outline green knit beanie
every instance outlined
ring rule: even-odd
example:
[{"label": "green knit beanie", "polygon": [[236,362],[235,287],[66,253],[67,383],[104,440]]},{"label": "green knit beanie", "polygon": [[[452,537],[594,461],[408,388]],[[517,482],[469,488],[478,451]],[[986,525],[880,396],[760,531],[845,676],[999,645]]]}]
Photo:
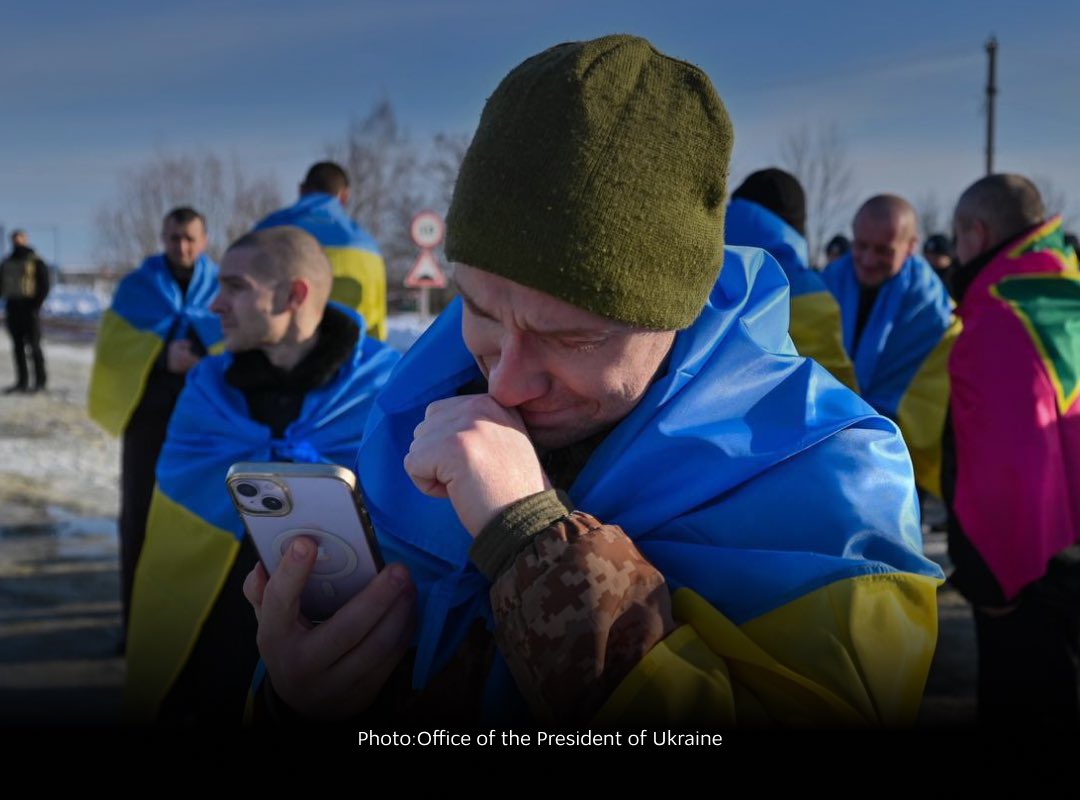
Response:
[{"label": "green knit beanie", "polygon": [[706,75],[694,66],[659,53],[644,39],[620,35],[559,45],[526,60],[506,76],[486,104],[477,131],[462,164],[447,219],[446,257],[553,295],[583,309],[614,319],[658,330],[686,328],[697,318],[718,276],[723,256],[723,207],[733,134],[727,112]]}]

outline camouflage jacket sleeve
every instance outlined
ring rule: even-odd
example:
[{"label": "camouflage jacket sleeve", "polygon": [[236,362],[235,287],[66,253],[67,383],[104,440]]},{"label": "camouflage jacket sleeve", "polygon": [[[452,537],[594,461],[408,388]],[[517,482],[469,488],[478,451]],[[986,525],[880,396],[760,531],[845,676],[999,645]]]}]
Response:
[{"label": "camouflage jacket sleeve", "polygon": [[472,560],[493,580],[491,599],[495,620],[495,639],[524,697],[539,719],[625,728],[630,723],[703,726],[736,725],[746,728],[908,726],[915,720],[937,637],[936,578],[909,574],[869,575],[835,582],[797,598],[740,626],[687,587],[670,592],[663,576],[643,557],[622,530],[555,501],[554,491],[521,500],[485,528],[473,543]]},{"label": "camouflage jacket sleeve", "polygon": [[472,550],[473,561],[493,580],[490,596],[496,623],[495,638],[517,684],[535,714],[541,719],[570,722],[589,719],[650,649],[675,629],[670,597],[664,578],[642,555],[618,526],[604,524],[587,514],[572,510],[564,494],[551,491],[528,497],[506,510],[479,534]]}]

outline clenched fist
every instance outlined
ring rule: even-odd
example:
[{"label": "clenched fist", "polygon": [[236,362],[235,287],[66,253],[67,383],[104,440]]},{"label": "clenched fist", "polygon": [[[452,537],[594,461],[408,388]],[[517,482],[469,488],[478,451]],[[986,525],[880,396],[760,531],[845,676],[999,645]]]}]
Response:
[{"label": "clenched fist", "polygon": [[498,514],[518,500],[551,488],[518,411],[500,406],[489,394],[461,396],[437,401],[428,406],[424,421],[415,429],[413,441],[404,461],[404,467],[417,487],[428,496],[449,498],[463,526],[474,537]]}]

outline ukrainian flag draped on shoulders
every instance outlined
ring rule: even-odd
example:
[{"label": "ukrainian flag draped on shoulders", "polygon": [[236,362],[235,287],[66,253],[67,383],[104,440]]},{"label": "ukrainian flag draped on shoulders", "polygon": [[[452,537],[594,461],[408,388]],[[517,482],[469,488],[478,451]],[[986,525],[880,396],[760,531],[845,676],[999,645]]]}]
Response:
[{"label": "ukrainian flag draped on shoulders", "polygon": [[965,326],[950,357],[949,368],[953,383],[951,410],[957,462],[953,507],[964,533],[999,583],[1006,599],[1012,601],[1026,585],[1044,576],[1051,558],[1080,540],[1080,273],[1075,252],[1065,243],[1060,217],[1055,217],[1005,245],[979,272],[962,296],[958,311]]},{"label": "ukrainian flag draped on shoulders", "polygon": [[853,347],[861,291],[850,252],[829,265],[822,274],[825,283],[836,298],[841,308],[844,345],[852,359],[861,395],[874,409],[898,422],[914,463],[916,480],[922,488],[940,497],[941,445],[949,393],[947,358],[961,326],[954,314],[947,289],[926,260],[915,254],[906,260],[899,273],[881,285],[857,347]]},{"label": "ukrainian flag draped on shoulders", "polygon": [[124,277],[118,286],[109,309],[103,314],[98,333],[88,395],[88,415],[102,428],[115,436],[123,432],[142,397],[151,370],[167,341],[195,335],[208,351],[220,342],[222,335],[219,319],[208,309],[217,291],[218,266],[208,257],[202,254],[195,263],[192,277],[186,292],[181,291],[163,255],[159,254],[146,259],[139,268]]},{"label": "ukrainian flag draped on shoulders", "polygon": [[338,199],[332,195],[321,193],[303,195],[294,205],[271,214],[255,226],[254,230],[283,226],[294,226],[303,229],[317,239],[331,263],[334,278],[331,299],[360,313],[365,319],[369,336],[380,341],[386,341],[386,270],[384,261],[377,244],[372,236],[348,216]]},{"label": "ukrainian flag draped on shoulders", "polygon": [[128,673],[126,705],[130,717],[150,719],[184,665],[238,553],[244,527],[226,491],[225,478],[228,468],[235,462],[283,461],[353,465],[366,420],[376,395],[398,360],[398,353],[363,335],[363,320],[349,311],[362,332],[352,356],[328,383],[306,394],[300,414],[280,438],[274,438],[269,428],[250,419],[244,394],[225,380],[233,356],[229,354],[204,359],[189,375],[172,417],[156,473],[157,480],[147,525],[147,538],[136,573],[127,645]]},{"label": "ukrainian flag draped on shoulders", "polygon": [[799,354],[814,359],[845,385],[857,391],[854,369],[843,344],[839,306],[817,272],[810,268],[806,240],[798,231],[780,217],[763,206],[742,198],[733,198],[727,208],[724,229],[725,240],[729,245],[757,247],[765,250],[777,260],[788,279],[791,301],[789,332]]},{"label": "ukrainian flag draped on shoulders", "polygon": [[[668,369],[596,449],[568,492],[576,507],[624,530],[668,580],[680,629],[650,652],[613,694],[599,719],[613,724],[646,715],[676,723],[698,719],[743,724],[891,724],[911,722],[917,709],[936,639],[936,590],[942,572],[923,556],[910,458],[896,429],[814,362],[797,355],[788,336],[788,283],[774,259],[760,249],[726,248],[723,271],[699,319],[675,338]],[[455,301],[406,355],[370,415],[358,467],[385,559],[405,561],[417,582],[419,618],[414,684],[422,685],[447,662],[476,618],[492,621],[488,583],[468,559],[471,541],[448,501],[425,497],[399,466],[428,403],[452,395],[481,375],[461,338],[461,301]],[[488,676],[486,713],[493,718],[521,702],[501,656]]]}]

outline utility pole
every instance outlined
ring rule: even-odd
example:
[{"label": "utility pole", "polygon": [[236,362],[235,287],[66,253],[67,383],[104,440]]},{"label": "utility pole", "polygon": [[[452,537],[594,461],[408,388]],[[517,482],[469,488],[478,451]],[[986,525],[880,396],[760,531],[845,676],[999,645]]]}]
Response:
[{"label": "utility pole", "polygon": [[997,92],[996,81],[996,66],[997,42],[996,37],[991,36],[985,46],[988,57],[988,80],[986,89],[987,99],[986,165],[986,175],[993,174],[994,139],[995,127],[995,100]]}]

